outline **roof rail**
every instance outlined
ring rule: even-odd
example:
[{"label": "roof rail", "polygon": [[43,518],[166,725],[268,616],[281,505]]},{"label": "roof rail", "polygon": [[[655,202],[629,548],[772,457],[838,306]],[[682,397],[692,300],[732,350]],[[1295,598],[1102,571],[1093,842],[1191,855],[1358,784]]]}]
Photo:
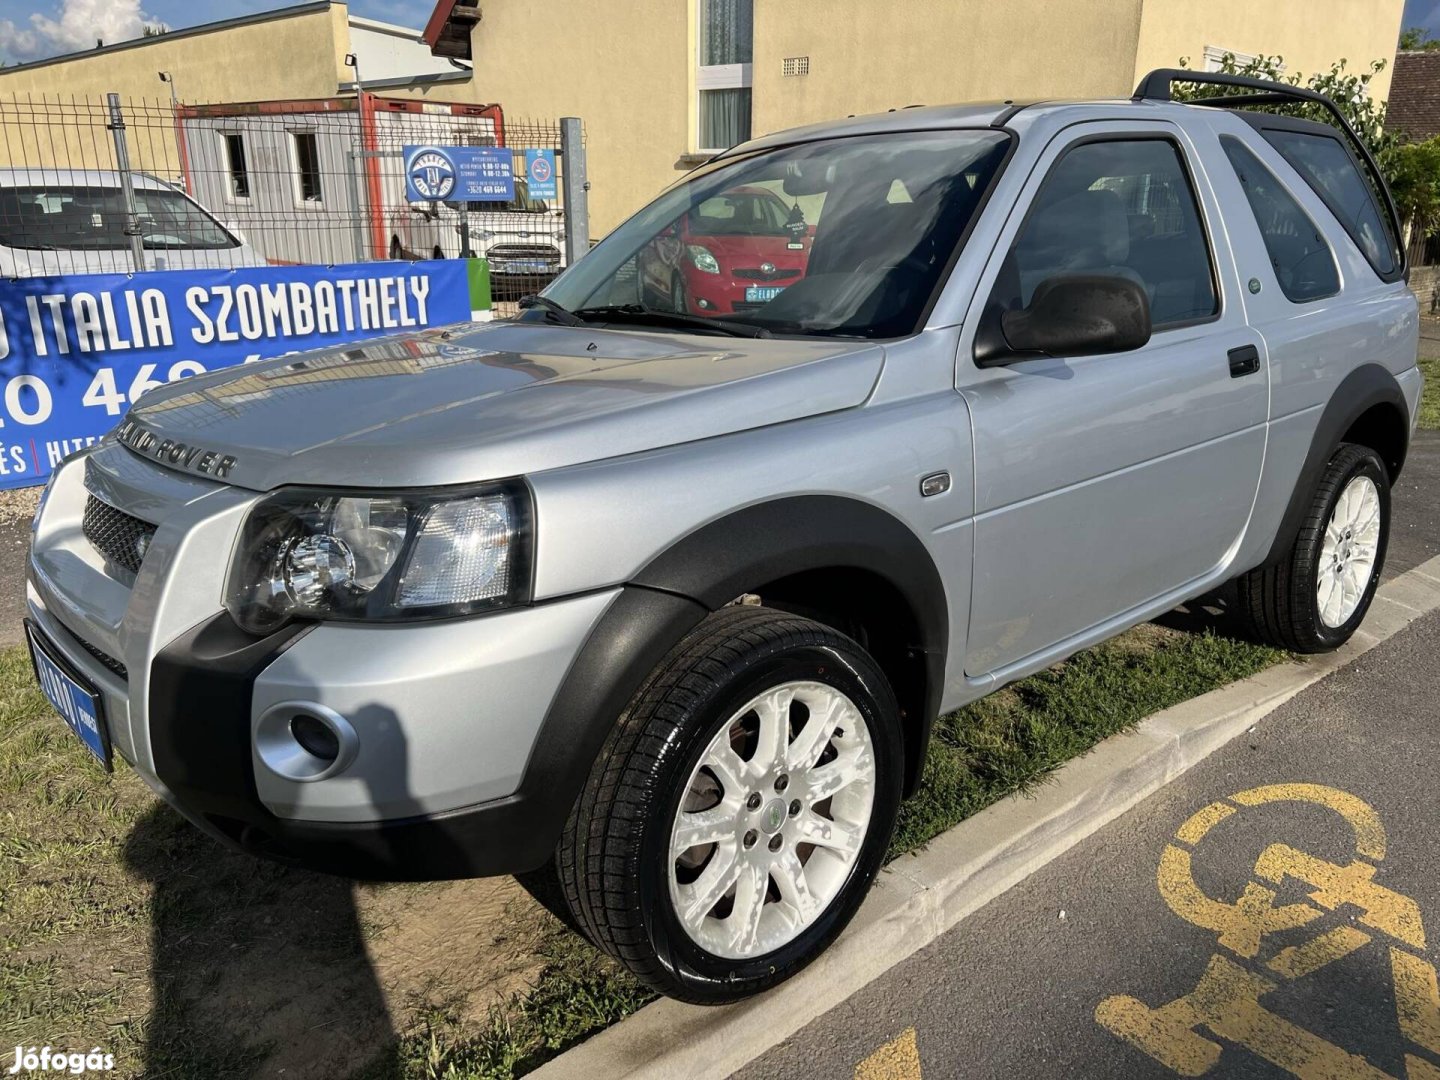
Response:
[{"label": "roof rail", "polygon": [[1177,68],[1164,68],[1151,71],[1140,82],[1132,96],[1134,100],[1172,101],[1172,83],[1179,82],[1235,87],[1257,91],[1252,94],[1224,95],[1192,100],[1187,104],[1226,108],[1303,103],[1317,105],[1328,111],[1341,131],[1345,134],[1368,171],[1372,182],[1382,195],[1401,254],[1401,266],[1406,264],[1400,218],[1393,196],[1370,150],[1332,99],[1310,88],[1269,80],[1221,72],[1207,72]]},{"label": "roof rail", "polygon": [[1315,90],[1287,83],[1222,72],[1207,72],[1177,68],[1164,68],[1151,71],[1140,82],[1133,95],[1134,100],[1173,101],[1172,84],[1177,82],[1236,87],[1253,90],[1258,93],[1243,95],[1227,95],[1193,100],[1187,103],[1205,106],[1230,107],[1253,105],[1279,105],[1305,103],[1317,105],[1327,110],[1341,129],[1368,159],[1368,149],[1333,100]]}]

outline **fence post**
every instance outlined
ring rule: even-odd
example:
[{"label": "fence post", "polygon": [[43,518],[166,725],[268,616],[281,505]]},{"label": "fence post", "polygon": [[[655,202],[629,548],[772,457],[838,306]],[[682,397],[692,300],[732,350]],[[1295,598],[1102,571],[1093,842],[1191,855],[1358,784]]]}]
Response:
[{"label": "fence post", "polygon": [[565,117],[560,120],[561,152],[563,162],[564,212],[567,266],[572,266],[589,248],[588,192],[589,188],[581,118]]},{"label": "fence post", "polygon": [[360,173],[365,153],[363,149],[352,148],[348,156],[349,163],[348,178],[349,196],[352,208],[352,241],[354,249],[351,261],[356,262],[370,261],[367,256],[369,243],[367,236],[366,222],[368,218],[368,210],[362,207]]},{"label": "fence post", "polygon": [[136,201],[126,138],[126,128],[119,93],[112,92],[107,94],[109,118],[108,128],[113,134],[117,169],[119,173],[126,217],[124,231],[129,241],[134,272],[141,272],[146,269],[142,234]]}]

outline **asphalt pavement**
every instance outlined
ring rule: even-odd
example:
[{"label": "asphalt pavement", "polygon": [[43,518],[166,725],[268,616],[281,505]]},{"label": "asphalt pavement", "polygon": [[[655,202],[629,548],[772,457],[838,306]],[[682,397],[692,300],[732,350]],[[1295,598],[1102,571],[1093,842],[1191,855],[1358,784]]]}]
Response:
[{"label": "asphalt pavement", "polygon": [[1053,1077],[1158,1078],[1178,1076],[1433,1080],[1440,1078],[1440,1005],[1435,966],[1440,960],[1440,804],[1435,788],[1440,744],[1435,692],[1440,679],[1440,616],[1437,612],[1303,693],[1251,731],[1057,859],[736,1075],[744,1080]]}]

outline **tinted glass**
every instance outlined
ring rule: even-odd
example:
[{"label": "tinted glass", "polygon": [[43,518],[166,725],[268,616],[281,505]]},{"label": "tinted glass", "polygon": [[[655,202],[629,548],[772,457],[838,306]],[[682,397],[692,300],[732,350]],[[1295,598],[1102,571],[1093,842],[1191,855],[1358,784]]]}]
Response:
[{"label": "tinted glass", "polygon": [[[124,231],[126,217],[123,197],[119,187],[35,186],[0,188],[0,245],[16,248],[60,250],[123,250],[130,246]],[[176,191],[136,189],[135,196],[145,249],[217,249],[238,247],[238,242],[201,208]]]},{"label": "tinted glass", "polygon": [[295,145],[296,163],[301,198],[307,202],[319,202],[323,199],[322,191],[318,150],[316,136],[310,133],[298,133],[293,136]]},{"label": "tinted glass", "polygon": [[1040,283],[1055,276],[1106,275],[1127,278],[1145,287],[1155,328],[1206,318],[1219,311],[1210,256],[1196,201],[1177,148],[1165,139],[1088,142],[1072,148],[1051,169],[1004,264],[990,302],[1004,310],[1024,310]]},{"label": "tinted glass", "polygon": [[250,198],[250,187],[243,135],[239,133],[226,133],[224,137],[229,166],[232,196],[236,198]]},{"label": "tinted glass", "polygon": [[1282,292],[1293,302],[1305,302],[1333,295],[1339,291],[1339,279],[1330,247],[1314,223],[1281,185],[1274,175],[1238,140],[1224,137],[1222,144],[1241,183],[1255,217]]},{"label": "tinted glass", "polygon": [[[636,302],[657,310],[757,324],[776,333],[885,337],[913,333],[1006,154],[1010,136],[990,129],[840,137],[756,152],[703,166],[617,229],[545,291],[545,295],[572,310]],[[546,316],[536,308],[523,317],[540,322]],[[891,199],[898,181],[907,201]]]},{"label": "tinted glass", "polygon": [[1351,155],[1338,139],[1327,135],[1265,128],[1262,134],[1318,193],[1358,245],[1371,265],[1383,276],[1393,272],[1399,267],[1399,255],[1386,215],[1382,212],[1374,190],[1362,174]]}]

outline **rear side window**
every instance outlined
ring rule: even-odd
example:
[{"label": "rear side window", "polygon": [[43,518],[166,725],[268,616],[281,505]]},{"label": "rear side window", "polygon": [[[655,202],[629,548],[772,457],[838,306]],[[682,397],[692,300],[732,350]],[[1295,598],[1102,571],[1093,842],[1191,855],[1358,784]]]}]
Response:
[{"label": "rear side window", "polygon": [[1040,284],[1051,277],[1092,274],[1125,277],[1143,286],[1148,294],[1153,324],[1158,329],[1211,318],[1219,311],[1209,251],[1196,199],[1177,146],[1165,138],[1145,138],[1083,142],[1069,149],[1050,170],[1003,265],[988,308],[1024,310]]},{"label": "rear side window", "polygon": [[1261,133],[1312,187],[1336,216],[1378,274],[1385,278],[1395,273],[1400,265],[1399,249],[1373,187],[1364,177],[1351,154],[1338,138],[1322,134],[1266,127]]},{"label": "rear side window", "polygon": [[1333,295],[1339,291],[1339,279],[1330,247],[1312,220],[1281,185],[1276,177],[1238,139],[1223,137],[1222,145],[1240,181],[1256,220],[1282,292],[1291,302],[1302,303]]}]

